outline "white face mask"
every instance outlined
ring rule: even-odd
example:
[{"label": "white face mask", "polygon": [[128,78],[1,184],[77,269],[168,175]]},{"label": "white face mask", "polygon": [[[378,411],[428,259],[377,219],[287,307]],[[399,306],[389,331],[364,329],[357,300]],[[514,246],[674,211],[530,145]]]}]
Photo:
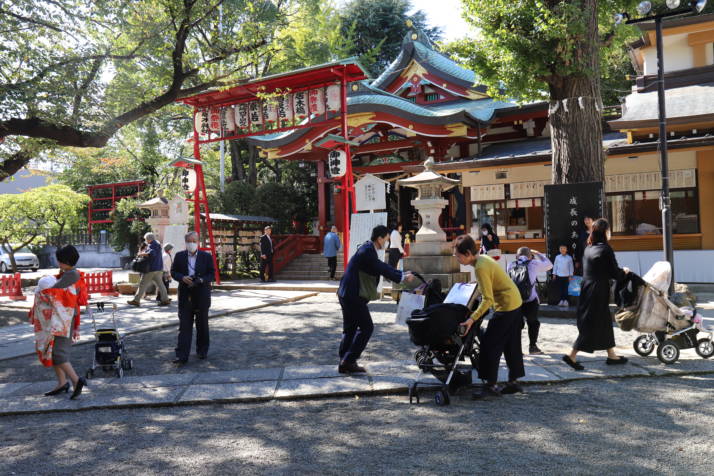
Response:
[{"label": "white face mask", "polygon": [[196,252],[198,248],[198,244],[194,242],[188,242],[190,243],[186,243],[186,247],[189,252],[192,253]]},{"label": "white face mask", "polygon": [[487,230],[483,230],[482,233],[483,236],[487,236],[488,235],[488,231]]}]

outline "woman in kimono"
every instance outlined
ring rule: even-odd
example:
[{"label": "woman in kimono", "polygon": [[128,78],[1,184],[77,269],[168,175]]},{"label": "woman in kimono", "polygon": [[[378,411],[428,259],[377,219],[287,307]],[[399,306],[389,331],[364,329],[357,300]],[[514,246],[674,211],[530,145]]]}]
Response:
[{"label": "woman in kimono", "polygon": [[608,243],[610,233],[608,220],[601,218],[593,223],[583,258],[583,279],[577,311],[577,325],[579,333],[569,354],[563,356],[563,361],[575,370],[584,370],[583,365],[576,361],[576,356],[579,351],[590,353],[599,350],[606,350],[608,357],[606,361],[608,365],[626,364],[627,358],[616,355],[614,350],[615,344],[612,318],[609,307],[610,293],[610,280],[622,280],[629,269],[619,267],[612,249]]},{"label": "woman in kimono", "polygon": [[38,290],[35,297],[35,302],[30,312],[30,323],[34,326],[36,350],[41,363],[47,367],[53,367],[59,384],[52,390],[44,395],[51,396],[69,392],[71,380],[73,391],[71,399],[77,398],[86,384],[85,379],[77,375],[69,360],[71,346],[79,337],[80,306],[88,303],[88,289],[79,271],[74,267],[79,259],[79,253],[71,244],[57,250],[56,255],[61,271],[52,287]]}]

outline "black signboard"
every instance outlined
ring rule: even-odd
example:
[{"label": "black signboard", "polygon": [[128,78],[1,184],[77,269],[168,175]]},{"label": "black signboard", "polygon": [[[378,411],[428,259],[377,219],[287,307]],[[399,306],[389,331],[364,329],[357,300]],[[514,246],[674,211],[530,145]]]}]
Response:
[{"label": "black signboard", "polygon": [[570,253],[576,261],[580,260],[584,251],[587,235],[583,219],[587,216],[596,219],[603,216],[603,182],[588,182],[574,184],[544,185],[544,208],[547,249],[548,256],[553,261],[559,252],[559,247],[564,244],[568,246]]}]

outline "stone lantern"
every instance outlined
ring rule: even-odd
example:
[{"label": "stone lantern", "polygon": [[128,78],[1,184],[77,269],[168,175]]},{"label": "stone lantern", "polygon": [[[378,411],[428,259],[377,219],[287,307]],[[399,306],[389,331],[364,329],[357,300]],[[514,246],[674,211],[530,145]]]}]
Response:
[{"label": "stone lantern", "polygon": [[445,288],[449,288],[453,284],[459,282],[468,282],[471,274],[460,271],[460,265],[453,255],[452,246],[446,240],[446,235],[438,223],[439,216],[449,201],[442,197],[442,193],[458,185],[461,181],[448,178],[434,171],[434,159],[430,156],[424,164],[425,170],[418,175],[405,179],[398,180],[399,185],[417,189],[418,195],[411,203],[417,210],[421,218],[421,226],[416,235],[415,242],[410,245],[410,256],[404,258],[404,269],[413,270],[423,275],[427,279],[439,279]]},{"label": "stone lantern", "polygon": [[186,200],[180,196],[176,196],[170,200],[164,197],[162,192],[159,192],[158,196],[139,205],[139,208],[149,210],[151,214],[146,220],[156,238],[162,245],[171,242],[174,246],[174,253],[185,249],[184,237],[188,230],[188,206]]}]

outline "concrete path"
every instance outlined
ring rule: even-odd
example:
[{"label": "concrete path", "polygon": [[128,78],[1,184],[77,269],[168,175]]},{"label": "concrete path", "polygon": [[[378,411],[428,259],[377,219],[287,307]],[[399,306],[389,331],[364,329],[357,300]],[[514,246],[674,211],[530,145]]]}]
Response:
[{"label": "concrete path", "polygon": [[[132,297],[123,296],[118,298],[100,298],[107,303],[116,303],[117,307],[116,317],[118,329],[125,335],[177,325],[177,304],[175,296],[170,306],[158,307],[154,301],[144,300],[140,308],[130,306],[125,302]],[[209,317],[213,318],[278,304],[282,304],[314,296],[315,292],[267,290],[237,290],[235,291],[215,291],[212,295],[212,302]],[[0,327],[0,361],[34,353],[34,332],[29,323]],[[90,342],[95,338],[91,319],[83,312],[80,328],[80,343]],[[111,323],[111,306],[107,305],[104,313],[94,313],[98,327]],[[3,307],[15,309],[29,309],[33,303],[31,299],[25,302],[3,303]],[[101,300],[95,298],[90,302],[95,302]]]},{"label": "concrete path", "polygon": [[[369,373],[361,376],[341,376],[334,365],[265,368],[199,373],[184,373],[149,376],[126,376],[122,379],[112,378],[98,378],[90,380],[87,388],[77,400],[69,400],[67,394],[54,397],[44,397],[42,393],[54,387],[56,381],[9,383],[0,384],[0,415],[115,408],[182,405],[223,402],[254,402],[274,400],[289,400],[345,396],[361,396],[377,394],[405,394],[412,381],[439,383],[433,376],[421,373],[412,361],[367,363]],[[685,352],[677,363],[666,367],[654,357],[639,357],[630,352],[630,362],[622,366],[607,366],[604,357],[579,357],[587,369],[579,372],[570,369],[560,360],[561,354],[547,354],[535,356],[524,356],[526,375],[521,381],[526,384],[554,384],[583,379],[606,379],[630,377],[649,378],[676,375],[714,373],[712,362],[701,359],[694,354]],[[420,391],[422,402],[432,403],[433,389]],[[500,380],[506,380],[507,370],[501,363]],[[466,393],[468,389],[461,389],[459,393]],[[474,372],[473,381],[479,382]]]}]

